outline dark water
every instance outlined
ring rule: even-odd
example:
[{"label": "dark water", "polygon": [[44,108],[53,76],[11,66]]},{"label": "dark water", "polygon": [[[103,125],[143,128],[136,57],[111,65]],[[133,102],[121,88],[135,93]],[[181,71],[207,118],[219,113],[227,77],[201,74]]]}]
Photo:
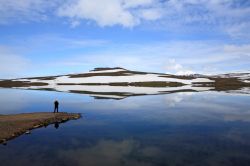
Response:
[{"label": "dark water", "polygon": [[60,102],[61,111],[72,112],[80,112],[84,116],[80,120],[72,121],[60,125],[56,130],[53,125],[32,131],[31,135],[24,135],[8,142],[7,146],[0,145],[0,166],[15,166],[24,165],[41,166],[45,165],[50,166],[66,166],[70,165],[83,166],[95,166],[99,165],[104,166],[136,165],[149,166],[158,165],[181,166],[189,165],[196,166],[205,166],[209,165],[218,166],[249,166],[250,162],[250,96],[213,92],[191,93],[179,93],[163,95],[132,97],[121,100],[96,100],[86,95],[41,91],[0,89],[0,114],[7,114],[29,112],[53,111],[53,101],[57,98]]}]

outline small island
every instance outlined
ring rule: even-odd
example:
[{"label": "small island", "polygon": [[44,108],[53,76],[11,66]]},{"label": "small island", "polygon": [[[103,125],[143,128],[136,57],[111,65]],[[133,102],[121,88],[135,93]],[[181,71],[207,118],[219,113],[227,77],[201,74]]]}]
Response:
[{"label": "small island", "polygon": [[0,144],[6,144],[7,141],[26,133],[29,134],[30,130],[42,127],[45,127],[51,124],[57,123],[61,123],[65,122],[69,120],[78,119],[82,116],[78,113],[67,113],[63,112],[59,113],[39,112],[37,113],[28,113],[9,115],[0,115]]}]

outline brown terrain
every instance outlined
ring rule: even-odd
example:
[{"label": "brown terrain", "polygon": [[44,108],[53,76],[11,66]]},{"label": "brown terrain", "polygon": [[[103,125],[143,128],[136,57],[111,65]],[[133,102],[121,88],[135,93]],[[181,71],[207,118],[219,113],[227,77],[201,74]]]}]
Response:
[{"label": "brown terrain", "polygon": [[7,88],[18,87],[22,87],[37,86],[44,86],[48,85],[48,83],[38,82],[34,82],[22,81],[6,80],[1,80],[0,83],[0,87]]},{"label": "brown terrain", "polygon": [[0,115],[0,143],[5,144],[9,140],[19,136],[25,133],[28,134],[30,133],[30,130],[37,128],[49,126],[47,125],[51,124],[56,123],[61,123],[65,122],[69,120],[78,119],[82,116],[81,115],[76,113],[54,113],[42,112],[40,113],[29,113],[10,115]]},{"label": "brown terrain", "polygon": [[250,87],[250,83],[246,83],[241,81],[237,78],[232,77],[230,78],[211,78],[209,79],[214,80],[214,82],[206,83],[194,83],[194,86],[207,87],[214,87],[214,90],[217,91],[221,91],[234,90],[238,90],[245,87]]},{"label": "brown terrain", "polygon": [[[158,73],[143,72],[127,70],[119,67],[111,68],[105,67],[107,68],[96,68],[90,71],[100,71],[104,70],[107,72],[93,73],[72,74],[66,75],[70,78],[93,77],[94,76],[126,76],[138,74],[142,75],[147,74],[157,74],[160,76],[158,77],[174,78],[190,80],[198,77],[201,78],[207,78],[215,82],[203,82],[193,83],[192,86],[201,87],[212,87],[216,91],[220,91],[239,90],[246,87],[250,87],[250,83],[247,83],[240,79],[240,74],[249,74],[247,73],[242,73],[238,74],[239,78],[237,77],[233,77],[229,74],[225,74],[226,77],[222,77],[219,75],[212,76],[198,75],[200,74],[192,75],[177,75]],[[55,91],[55,89],[49,88],[43,88],[43,86],[49,85],[43,81],[48,80],[54,80],[62,75],[57,76],[39,77],[34,77],[26,78],[27,80],[23,81],[19,79],[7,80],[0,80],[0,87],[7,88],[29,87],[36,86],[41,86],[41,90],[48,90]],[[57,83],[57,85],[89,85],[89,86],[93,85],[98,85],[121,86],[145,87],[175,87],[184,86],[184,84],[180,82],[173,82],[153,81],[148,82],[122,82],[100,83],[61,83]],[[115,69],[122,69],[121,71],[111,72]],[[28,80],[38,79],[37,82],[32,82]],[[234,74],[236,73],[231,73]]]}]

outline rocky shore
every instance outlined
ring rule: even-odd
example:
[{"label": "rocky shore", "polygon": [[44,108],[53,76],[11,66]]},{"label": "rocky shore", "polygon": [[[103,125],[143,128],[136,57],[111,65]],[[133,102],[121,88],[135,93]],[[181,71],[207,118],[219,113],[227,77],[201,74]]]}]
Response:
[{"label": "rocky shore", "polygon": [[6,144],[8,140],[10,140],[19,136],[26,133],[30,133],[30,130],[50,125],[51,124],[57,123],[61,123],[65,122],[69,120],[78,119],[82,116],[81,115],[77,113],[67,113],[61,112],[63,113],[56,113],[40,112],[38,113],[26,113],[22,114],[6,115],[0,115],[0,144]]}]

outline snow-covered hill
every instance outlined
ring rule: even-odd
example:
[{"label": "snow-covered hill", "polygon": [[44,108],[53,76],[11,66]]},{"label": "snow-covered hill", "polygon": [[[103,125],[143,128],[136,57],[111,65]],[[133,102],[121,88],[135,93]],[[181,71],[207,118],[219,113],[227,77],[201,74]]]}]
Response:
[{"label": "snow-covered hill", "polygon": [[51,90],[66,92],[79,93],[88,94],[97,98],[111,98],[120,99],[125,97],[138,95],[159,94],[172,93],[177,92],[190,91],[194,92],[212,90],[218,90],[222,91],[229,90],[241,90],[240,86],[244,85],[244,90],[246,93],[246,88],[249,84],[249,74],[245,73],[241,74],[239,73],[232,75],[229,74],[213,76],[194,75],[190,76],[180,76],[167,74],[132,71],[117,67],[118,68],[97,68],[89,72],[85,73],[56,76],[42,77],[25,78],[10,80],[0,81],[0,87],[6,87],[28,89]]},{"label": "snow-covered hill", "polygon": [[19,79],[19,81],[41,82],[50,84],[48,86],[50,87],[53,86],[53,87],[57,85],[58,84],[88,84],[93,83],[100,84],[121,83],[142,82],[175,82],[184,84],[188,85],[194,83],[214,82],[214,80],[210,80],[209,78],[189,78],[173,77],[170,75],[165,74],[145,73],[138,73],[131,71],[130,71],[123,69],[115,69],[113,70],[91,71],[87,73],[81,74],[76,74],[61,76],[57,76],[52,79],[48,78],[48,80],[45,79],[47,78],[36,78],[28,79],[30,78],[23,79]]}]

